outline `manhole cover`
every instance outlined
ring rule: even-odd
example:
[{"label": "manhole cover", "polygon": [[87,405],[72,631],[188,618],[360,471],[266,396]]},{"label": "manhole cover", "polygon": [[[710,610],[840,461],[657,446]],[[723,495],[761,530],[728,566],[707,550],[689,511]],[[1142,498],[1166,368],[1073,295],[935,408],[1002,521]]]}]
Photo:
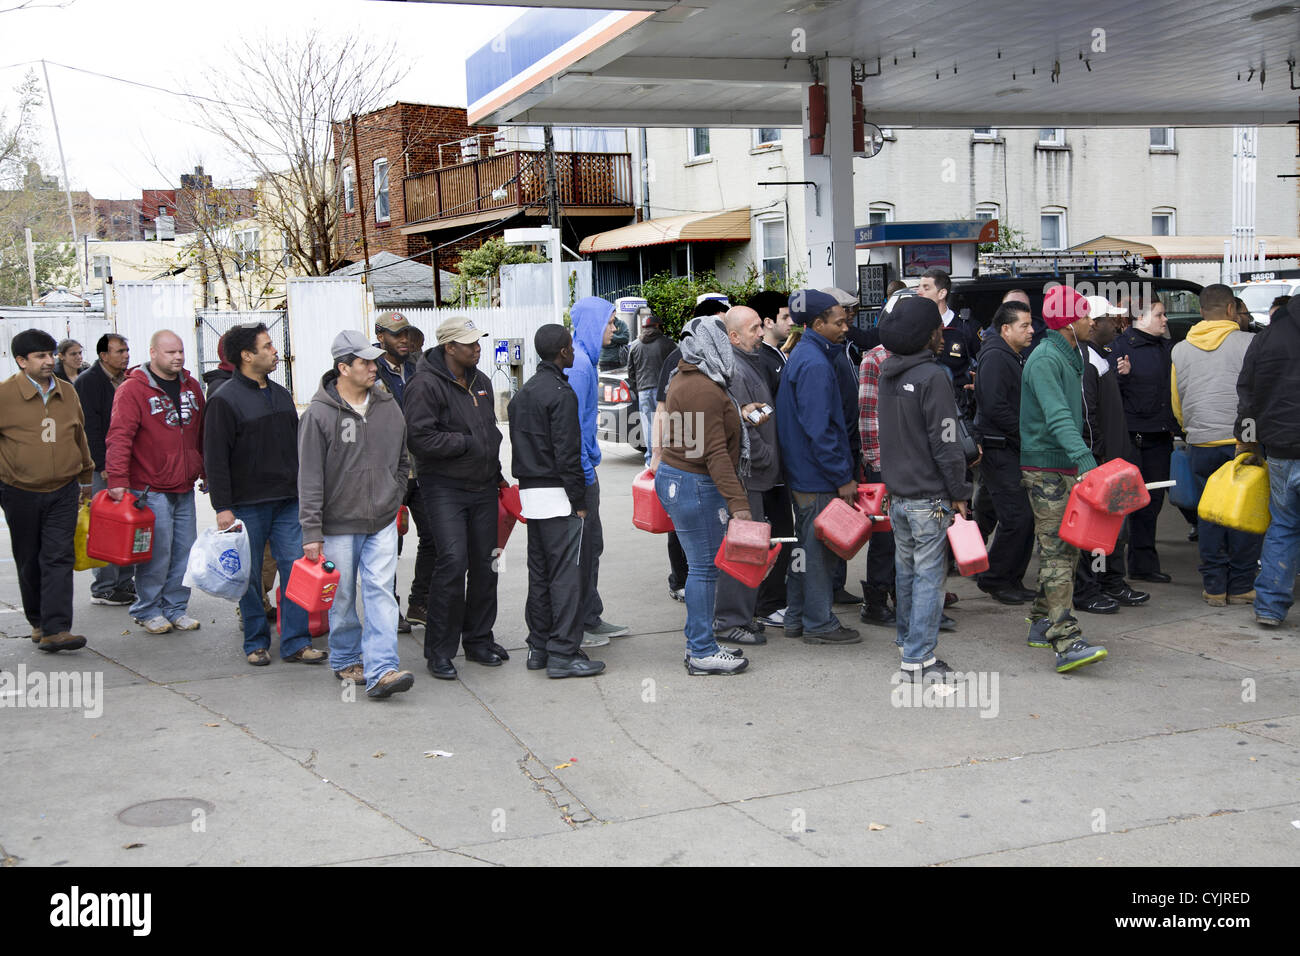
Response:
[{"label": "manhole cover", "polygon": [[119,821],[128,825],[146,827],[162,827],[191,823],[195,818],[194,810],[200,810],[205,815],[213,812],[215,808],[210,802],[195,798],[181,797],[159,799],[136,804],[121,811],[116,815]]}]

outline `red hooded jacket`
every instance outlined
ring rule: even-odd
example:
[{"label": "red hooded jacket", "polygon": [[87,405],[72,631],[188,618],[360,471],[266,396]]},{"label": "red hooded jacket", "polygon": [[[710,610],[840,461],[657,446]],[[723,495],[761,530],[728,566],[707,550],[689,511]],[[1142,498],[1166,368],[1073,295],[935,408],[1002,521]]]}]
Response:
[{"label": "red hooded jacket", "polygon": [[185,370],[181,371],[181,409],[177,411],[170,398],[158,384],[147,363],[132,371],[114,395],[112,417],[106,440],[107,487],[148,488],[160,492],[183,493],[191,490],[196,479],[205,477],[203,458],[203,417],[204,399],[197,381]]}]

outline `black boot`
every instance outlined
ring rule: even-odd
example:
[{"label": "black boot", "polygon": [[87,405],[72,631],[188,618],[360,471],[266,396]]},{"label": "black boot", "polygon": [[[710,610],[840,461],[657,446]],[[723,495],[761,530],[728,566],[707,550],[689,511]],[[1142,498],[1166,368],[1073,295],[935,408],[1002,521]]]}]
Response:
[{"label": "black boot", "polygon": [[866,623],[892,627],[896,624],[895,612],[889,605],[889,589],[882,587],[870,587],[863,581],[864,601],[860,611],[860,620]]}]

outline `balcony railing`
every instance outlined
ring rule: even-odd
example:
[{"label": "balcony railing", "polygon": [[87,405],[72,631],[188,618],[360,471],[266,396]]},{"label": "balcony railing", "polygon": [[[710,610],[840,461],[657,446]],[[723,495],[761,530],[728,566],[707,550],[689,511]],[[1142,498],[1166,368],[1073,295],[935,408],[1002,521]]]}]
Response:
[{"label": "balcony railing", "polygon": [[[448,219],[501,209],[536,206],[544,211],[546,196],[545,153],[529,151],[512,151],[478,160],[428,171],[404,178],[405,218],[408,224],[441,219]],[[631,154],[557,152],[555,156],[559,198],[562,207],[631,207],[633,202]]]}]

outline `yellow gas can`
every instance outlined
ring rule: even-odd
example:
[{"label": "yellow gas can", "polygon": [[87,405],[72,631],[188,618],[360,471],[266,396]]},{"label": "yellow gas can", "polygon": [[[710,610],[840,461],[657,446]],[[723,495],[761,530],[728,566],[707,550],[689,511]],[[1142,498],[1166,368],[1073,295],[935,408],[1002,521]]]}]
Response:
[{"label": "yellow gas can", "polygon": [[74,571],[80,571],[106,567],[108,562],[96,559],[89,558],[86,552],[86,544],[88,536],[90,517],[90,505],[87,501],[80,506],[74,537]]},{"label": "yellow gas can", "polygon": [[1208,521],[1237,530],[1255,534],[1264,534],[1270,522],[1269,501],[1269,480],[1267,467],[1245,463],[1248,454],[1243,454],[1226,463],[1207,480],[1198,508],[1199,516]]}]

